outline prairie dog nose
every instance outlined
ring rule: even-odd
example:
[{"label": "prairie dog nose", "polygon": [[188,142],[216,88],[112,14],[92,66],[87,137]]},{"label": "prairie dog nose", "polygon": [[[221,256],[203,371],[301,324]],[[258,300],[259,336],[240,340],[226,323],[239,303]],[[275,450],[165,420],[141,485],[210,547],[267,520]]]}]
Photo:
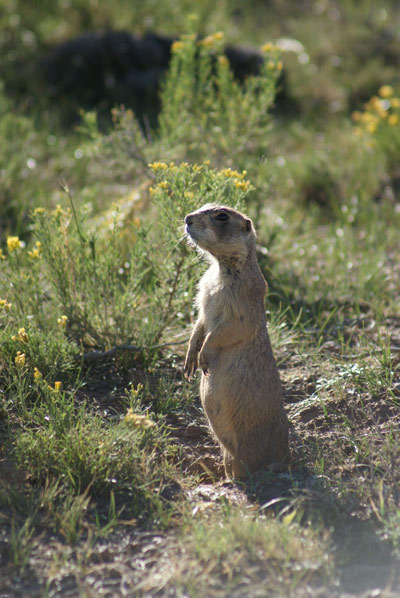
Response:
[{"label": "prairie dog nose", "polygon": [[190,227],[193,223],[193,217],[192,219],[191,215],[189,215],[185,217],[185,221],[184,219],[186,225]]}]

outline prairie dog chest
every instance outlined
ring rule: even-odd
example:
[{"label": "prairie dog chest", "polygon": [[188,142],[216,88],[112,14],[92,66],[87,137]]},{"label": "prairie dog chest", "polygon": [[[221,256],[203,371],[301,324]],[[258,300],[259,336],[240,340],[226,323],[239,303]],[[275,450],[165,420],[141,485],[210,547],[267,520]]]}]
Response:
[{"label": "prairie dog chest", "polygon": [[199,284],[199,289],[197,297],[197,304],[206,329],[208,331],[215,327],[219,322],[231,320],[237,318],[237,307],[238,303],[237,296],[237,289],[235,285],[223,280],[217,264],[210,266],[210,267],[203,276]]}]

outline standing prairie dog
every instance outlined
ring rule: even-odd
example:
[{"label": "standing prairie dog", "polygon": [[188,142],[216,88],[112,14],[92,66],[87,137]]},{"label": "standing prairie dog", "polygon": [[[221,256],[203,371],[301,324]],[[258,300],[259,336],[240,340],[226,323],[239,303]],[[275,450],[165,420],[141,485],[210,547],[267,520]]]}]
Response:
[{"label": "standing prairie dog", "polygon": [[191,335],[184,368],[185,376],[190,380],[198,367],[202,370],[200,386],[200,397],[212,430],[222,447],[226,476],[241,479],[261,469],[280,467],[288,458],[288,422],[283,406],[281,385],[266,326],[264,301],[267,285],[256,260],[256,236],[252,221],[240,212],[225,206],[208,204],[185,217],[186,232],[190,243],[204,251],[212,264],[200,280],[197,298],[199,314]]}]

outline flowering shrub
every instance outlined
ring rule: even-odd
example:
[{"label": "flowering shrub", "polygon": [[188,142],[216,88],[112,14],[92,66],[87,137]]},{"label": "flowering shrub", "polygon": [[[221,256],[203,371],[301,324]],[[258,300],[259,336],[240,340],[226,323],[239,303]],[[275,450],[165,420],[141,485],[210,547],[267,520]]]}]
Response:
[{"label": "flowering shrub", "polygon": [[386,154],[390,169],[398,165],[398,158],[400,151],[400,98],[395,96],[393,88],[388,85],[384,85],[379,89],[378,96],[374,96],[364,105],[364,111],[355,111],[352,116],[356,124],[355,133],[360,136],[365,136],[369,138],[371,146],[376,147],[381,150]]},{"label": "flowering shrub", "polygon": [[257,76],[248,76],[243,85],[235,80],[229,66],[229,61],[223,53],[224,36],[220,31],[197,42],[194,34],[184,35],[172,45],[172,57],[169,71],[162,94],[162,111],[160,117],[160,137],[168,147],[183,152],[175,158],[202,161],[209,157],[214,165],[234,165],[244,168],[249,157],[260,151],[265,151],[266,133],[269,128],[271,119],[269,111],[275,96],[276,81],[282,66],[279,50],[271,44],[263,47],[264,59]]},{"label": "flowering shrub", "polygon": [[[31,364],[29,376],[37,382],[40,372],[47,376],[43,363],[35,360],[30,331],[36,329],[50,332],[49,338],[59,344],[71,342],[87,347],[106,348],[122,343],[149,345],[157,343],[168,328],[181,319],[187,320],[191,309],[194,284],[192,268],[197,258],[183,243],[183,220],[186,214],[206,203],[217,202],[241,208],[252,187],[245,173],[227,167],[219,171],[212,168],[208,161],[199,165],[179,164],[156,161],[149,165],[155,179],[149,193],[156,212],[150,211],[146,220],[134,219],[130,228],[127,220],[122,227],[117,204],[106,228],[101,220],[93,222],[85,210],[77,210],[69,193],[71,207],[67,209],[58,204],[55,209],[36,209],[32,215],[35,239],[32,250],[24,250],[18,237],[9,237],[8,253],[2,264],[12,285],[6,299],[0,301],[1,311],[12,330],[8,337],[15,347],[10,349],[15,358],[17,348],[23,356],[14,360],[20,367],[24,358]],[[23,321],[28,305],[30,321]]]}]

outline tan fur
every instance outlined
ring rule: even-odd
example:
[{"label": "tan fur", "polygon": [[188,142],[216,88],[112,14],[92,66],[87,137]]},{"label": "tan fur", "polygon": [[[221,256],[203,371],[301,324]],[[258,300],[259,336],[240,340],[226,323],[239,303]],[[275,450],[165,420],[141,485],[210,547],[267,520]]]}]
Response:
[{"label": "tan fur", "polygon": [[200,397],[211,427],[223,450],[226,476],[240,479],[267,467],[273,468],[285,462],[288,457],[288,422],[283,407],[281,383],[267,332],[264,303],[267,286],[256,259],[256,234],[251,220],[239,212],[228,207],[209,204],[185,217],[186,231],[190,242],[206,252],[212,263],[200,281],[197,302],[199,314],[190,339],[184,368],[185,376],[190,380],[198,367],[202,369],[200,388]]}]

